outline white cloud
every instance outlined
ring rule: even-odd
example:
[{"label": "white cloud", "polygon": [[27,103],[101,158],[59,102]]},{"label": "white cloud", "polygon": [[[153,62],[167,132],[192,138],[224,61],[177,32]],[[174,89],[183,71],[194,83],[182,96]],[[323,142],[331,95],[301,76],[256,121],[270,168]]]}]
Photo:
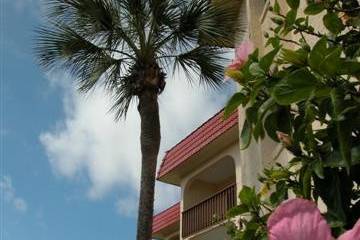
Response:
[{"label": "white cloud", "polygon": [[17,196],[16,197],[16,192],[12,184],[12,181],[10,177],[8,176],[2,176],[0,181],[0,185],[1,195],[4,196],[4,200],[14,206],[14,208],[20,212],[26,212],[27,210],[27,204],[25,200]]},{"label": "white cloud", "polygon": [[[110,103],[108,97],[100,90],[96,90],[87,97],[79,96],[71,87],[61,84],[65,91],[64,100],[65,119],[60,121],[54,129],[41,134],[40,139],[46,150],[51,165],[56,175],[72,180],[85,176],[90,182],[88,193],[89,199],[101,199],[112,190],[123,196],[115,204],[117,211],[122,214],[134,216],[136,211],[141,165],[140,158],[139,131],[140,123],[138,114],[135,106],[130,110],[126,120],[114,122],[112,114],[108,114]],[[214,94],[202,88],[189,86],[184,77],[180,76],[176,79],[169,79],[166,90],[159,99],[162,129],[162,140],[159,164],[164,152],[222,107],[228,96],[225,92]],[[177,188],[164,184],[157,184],[156,191],[155,211],[159,211],[179,199],[179,192]],[[56,78],[52,77],[53,82],[57,82]]]},{"label": "white cloud", "polygon": [[135,215],[137,212],[137,206],[136,199],[138,199],[134,196],[127,196],[129,197],[125,197],[119,198],[115,204],[116,209],[119,214],[125,216],[130,217],[135,216]]}]

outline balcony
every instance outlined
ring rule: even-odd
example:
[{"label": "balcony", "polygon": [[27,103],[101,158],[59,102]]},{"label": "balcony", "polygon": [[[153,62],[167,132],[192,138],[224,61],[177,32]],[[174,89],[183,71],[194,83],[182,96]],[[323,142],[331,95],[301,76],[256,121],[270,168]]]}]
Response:
[{"label": "balcony", "polygon": [[208,198],[204,200],[192,207],[182,212],[182,237],[184,238],[188,237],[214,225],[218,224],[222,222],[226,219],[226,215],[227,211],[236,205],[236,184],[232,184]]}]

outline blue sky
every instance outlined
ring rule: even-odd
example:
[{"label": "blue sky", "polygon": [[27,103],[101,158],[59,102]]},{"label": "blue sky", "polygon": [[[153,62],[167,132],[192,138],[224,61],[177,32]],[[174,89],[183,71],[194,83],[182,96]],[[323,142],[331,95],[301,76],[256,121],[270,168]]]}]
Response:
[{"label": "blue sky", "polygon": [[[2,195],[1,200],[1,240],[26,240],[30,239],[45,240],[74,240],[85,239],[90,240],[135,239],[136,209],[140,161],[138,137],[138,128],[139,120],[135,110],[131,111],[126,122],[114,123],[112,116],[107,114],[108,102],[101,90],[96,91],[90,96],[79,96],[74,90],[70,77],[63,73],[43,74],[37,66],[32,53],[33,29],[41,23],[41,7],[40,0],[1,0],[1,43],[0,47],[1,67],[1,162],[0,185]],[[182,138],[194,128],[222,107],[229,93],[216,93],[189,87],[180,75],[172,79],[160,100],[162,129],[162,153]],[[160,211],[178,200],[178,189],[164,184],[157,184],[156,195],[156,211]]]}]

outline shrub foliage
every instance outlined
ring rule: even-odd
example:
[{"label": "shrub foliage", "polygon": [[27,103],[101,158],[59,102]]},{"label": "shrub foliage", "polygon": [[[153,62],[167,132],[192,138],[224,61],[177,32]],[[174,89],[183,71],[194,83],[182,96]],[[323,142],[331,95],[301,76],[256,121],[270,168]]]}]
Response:
[{"label": "shrub foliage", "polygon": [[[335,236],[352,227],[360,215],[360,61],[360,6],[358,0],[338,0],[308,1],[304,14],[300,14],[299,0],[287,0],[289,11],[285,13],[276,0],[270,8],[274,16],[272,20],[275,25],[266,35],[269,52],[260,58],[257,50],[251,54],[246,64],[239,69],[229,69],[226,74],[241,85],[240,91],[231,98],[226,107],[226,115],[230,113],[240,106],[246,108],[246,118],[241,135],[242,148],[247,148],[252,140],[259,140],[267,136],[281,143],[294,156],[287,165],[277,164],[265,170],[259,178],[263,185],[259,192],[244,186],[239,196],[242,203],[229,212],[229,217],[239,216],[239,226],[230,222],[229,233],[233,239],[267,239],[266,221],[273,209],[289,197],[289,193],[317,202],[321,198],[327,209],[324,214]],[[311,25],[311,19],[321,18],[324,28],[318,29]],[[310,43],[309,39],[315,40],[315,44]],[[292,35],[299,40],[294,42]]]}]

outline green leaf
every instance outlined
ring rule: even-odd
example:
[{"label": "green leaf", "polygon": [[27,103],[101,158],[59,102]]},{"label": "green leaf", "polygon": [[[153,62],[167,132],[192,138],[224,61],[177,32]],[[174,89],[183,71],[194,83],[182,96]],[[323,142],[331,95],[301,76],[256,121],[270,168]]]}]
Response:
[{"label": "green leaf", "polygon": [[279,140],[277,136],[276,131],[278,131],[278,124],[277,112],[272,112],[274,113],[269,114],[266,118],[264,122],[264,127],[268,136],[272,139],[277,142],[279,142]]},{"label": "green leaf", "polygon": [[270,171],[270,175],[269,175],[272,180],[276,181],[284,179],[286,179],[290,178],[289,172],[283,169],[273,169]]},{"label": "green leaf", "polygon": [[282,25],[284,22],[282,18],[278,17],[272,17],[271,19],[275,24]]},{"label": "green leaf", "polygon": [[312,174],[312,170],[309,166],[302,170],[304,170],[302,180],[302,186],[303,194],[304,198],[309,199],[311,198],[311,184]]},{"label": "green leaf", "polygon": [[290,32],[296,20],[297,12],[295,10],[291,10],[287,13],[286,17],[285,26],[285,33]]},{"label": "green leaf", "polygon": [[314,168],[313,166],[315,174],[321,179],[324,179],[324,167],[322,162],[321,161],[318,161],[314,164]]},{"label": "green leaf", "polygon": [[333,89],[331,92],[331,99],[333,107],[333,117],[336,121],[335,126],[336,124],[337,138],[339,145],[340,153],[343,160],[346,164],[346,168],[349,174],[351,165],[352,160],[351,159],[351,146],[350,142],[351,140],[351,130],[348,125],[345,121],[341,121],[339,120],[341,115],[344,103],[344,97],[343,93],[338,90],[340,89]]},{"label": "green leaf", "polygon": [[322,3],[312,3],[310,4],[305,8],[304,13],[307,15],[316,15],[323,11],[325,9],[325,5]]},{"label": "green leaf", "polygon": [[306,68],[301,68],[291,73],[280,81],[272,90],[272,95],[278,104],[282,105],[288,105],[307,99],[319,85],[318,79]]},{"label": "green leaf", "polygon": [[273,98],[270,98],[264,102],[260,107],[257,113],[257,118],[255,126],[253,133],[255,139],[257,140],[260,138],[264,138],[265,134],[263,123],[263,119],[265,115],[269,110],[275,106],[275,102]]},{"label": "green leaf", "polygon": [[314,94],[315,96],[319,98],[328,97],[331,91],[331,88],[326,86],[325,86],[322,88],[316,89],[315,93]]},{"label": "green leaf", "polygon": [[359,75],[360,73],[360,62],[350,61],[343,60],[342,62],[341,60],[341,67],[338,67],[338,73],[342,75]]},{"label": "green leaf", "polygon": [[264,122],[264,127],[267,133],[274,141],[279,142],[276,131],[280,131],[289,134],[290,134],[291,130],[291,116],[288,110],[284,108],[282,108],[278,110],[273,112],[267,116]]},{"label": "green leaf", "polygon": [[225,119],[229,117],[246,99],[246,97],[243,93],[239,92],[233,95],[226,105],[225,109],[224,110],[224,117]]},{"label": "green leaf", "polygon": [[324,179],[320,179],[316,177],[313,178],[315,187],[319,192],[319,195],[326,205],[328,210],[327,217],[329,217],[329,213],[333,219],[344,223],[346,219],[346,215],[344,211],[343,207],[347,205],[346,200],[347,196],[346,192],[348,192],[346,188],[351,187],[344,174],[340,173],[338,169],[334,169],[324,168]]},{"label": "green leaf", "polygon": [[356,27],[360,27],[360,16],[356,16],[358,17],[353,17],[348,20],[347,23],[349,25]]},{"label": "green leaf", "polygon": [[281,49],[278,47],[268,53],[263,57],[261,59],[259,63],[260,67],[266,72],[268,72],[273,62],[275,57],[279,51]]},{"label": "green leaf", "polygon": [[258,111],[258,122],[259,120],[263,121],[262,120],[265,115],[275,104],[275,103],[274,99],[270,98],[266,100],[260,107]]},{"label": "green leaf", "polygon": [[342,52],[342,48],[340,47],[338,47],[333,50],[327,55],[325,57],[321,62],[319,66],[319,70],[323,73],[330,76],[333,76],[337,74],[339,70],[339,66],[341,65],[340,56]]},{"label": "green leaf", "polygon": [[252,129],[251,125],[248,120],[245,120],[241,133],[241,150],[243,150],[247,148],[250,145],[252,137],[251,131],[252,133]]},{"label": "green leaf", "polygon": [[264,70],[260,67],[259,63],[255,63],[257,62],[253,63],[252,63],[249,68],[250,74],[256,77],[261,77],[265,76],[265,74]]},{"label": "green leaf", "polygon": [[300,0],[286,0],[287,4],[291,7],[290,8],[295,10],[299,8]]},{"label": "green leaf", "polygon": [[299,66],[305,66],[307,62],[308,52],[302,49],[300,49],[296,51],[288,49],[282,49],[281,52],[281,60],[285,61],[285,63],[290,63]]},{"label": "green leaf", "polygon": [[234,80],[240,84],[242,84],[244,80],[244,75],[241,70],[239,70],[227,69],[225,73],[225,75],[229,77]]},{"label": "green leaf", "polygon": [[249,212],[249,208],[248,206],[244,204],[240,204],[240,205],[234,207],[229,210],[227,214],[228,216],[228,217],[232,218],[243,214]]},{"label": "green leaf", "polygon": [[333,12],[329,12],[323,17],[323,21],[325,26],[328,30],[334,34],[339,34],[343,29],[344,31],[345,26],[343,24],[341,20],[337,15],[337,14]]},{"label": "green leaf", "polygon": [[[340,152],[336,151],[334,151],[327,157],[325,163],[324,161],[324,166],[327,167],[333,168],[346,167],[347,163],[342,159]],[[360,146],[356,146],[358,147],[353,147],[351,150],[351,162],[352,166],[360,164]]]},{"label": "green leaf", "polygon": [[246,186],[244,186],[240,192],[239,196],[241,203],[247,206],[252,206],[257,203],[257,197],[256,193],[254,189]]},{"label": "green leaf", "polygon": [[257,121],[256,123],[253,131],[254,138],[257,142],[260,138],[264,138],[265,137],[265,133],[262,121]]},{"label": "green leaf", "polygon": [[277,48],[280,47],[280,38],[277,36],[269,38],[266,44],[267,47],[268,45],[269,47],[270,43],[273,48]]},{"label": "green leaf", "polygon": [[276,185],[276,191],[273,192],[270,197],[270,201],[272,205],[276,206],[285,199],[288,192],[288,189],[286,185],[282,182]]},{"label": "green leaf", "polygon": [[246,228],[244,232],[244,234],[242,238],[240,239],[245,240],[253,240],[255,236],[256,231],[255,230]]},{"label": "green leaf", "polygon": [[273,7],[274,13],[279,14],[281,10],[280,7],[279,2],[278,4],[278,0],[276,0]]},{"label": "green leaf", "polygon": [[246,119],[250,122],[248,123],[255,124],[257,121],[258,117],[258,113],[261,102],[257,102],[257,103],[246,109]]},{"label": "green leaf", "polygon": [[318,70],[319,68],[320,63],[321,63],[328,51],[327,46],[327,39],[324,37],[323,37],[315,44],[311,52],[310,53],[309,58],[308,60],[309,64],[313,69]]}]

